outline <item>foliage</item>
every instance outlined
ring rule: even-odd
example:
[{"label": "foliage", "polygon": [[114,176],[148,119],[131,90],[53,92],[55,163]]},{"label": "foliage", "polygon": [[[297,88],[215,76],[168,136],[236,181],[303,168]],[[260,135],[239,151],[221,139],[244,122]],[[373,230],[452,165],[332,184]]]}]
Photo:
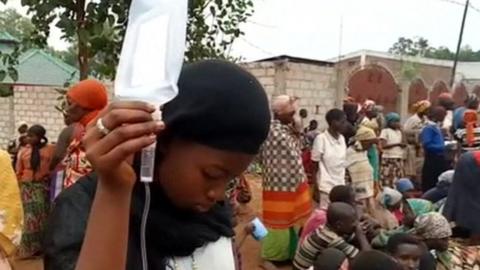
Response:
[{"label": "foliage", "polygon": [[[14,81],[18,81],[18,74],[16,68],[18,64],[18,58],[20,54],[27,50],[37,46],[31,42],[35,27],[31,21],[27,18],[18,13],[15,9],[7,9],[0,12],[0,31],[6,32],[14,37],[18,42],[12,43],[10,48],[6,51],[0,51],[0,82],[4,81],[7,77],[7,75]],[[5,96],[11,93],[11,87],[8,85],[3,85],[0,89],[0,96]],[[44,49],[51,54],[61,58],[61,52],[55,50],[49,47]]]},{"label": "foliage", "polygon": [[28,18],[24,17],[15,10],[10,8],[0,12],[0,31],[5,31],[7,32],[16,38],[20,40],[28,40],[34,31],[35,27]]},{"label": "foliage", "polygon": [[[33,30],[33,25],[29,23],[28,19],[25,18],[20,15],[13,9],[9,9],[0,12],[0,31],[5,31],[16,36],[23,38],[23,35],[28,36]],[[14,81],[18,81],[18,73],[16,69],[18,62],[18,57],[22,50],[21,45],[15,42],[10,46],[13,46],[6,51],[0,51],[0,82],[2,82],[8,77]],[[0,84],[0,96],[3,97],[11,95],[11,87],[7,84]],[[5,3],[7,0],[0,0],[1,3]]]},{"label": "foliage", "polygon": [[400,72],[402,77],[407,81],[411,81],[415,79],[417,77],[419,70],[419,64],[411,61],[404,61],[406,60],[402,61],[401,70]]},{"label": "foliage", "polygon": [[128,9],[131,0],[118,1],[114,0],[91,1],[83,0],[46,0],[42,1],[34,0],[21,0],[23,6],[27,7],[28,12],[31,16],[31,20],[35,27],[35,32],[33,36],[35,44],[39,44],[45,47],[50,31],[50,24],[56,20],[56,26],[62,33],[62,39],[74,43],[78,48],[77,59],[81,77],[82,79],[88,77],[89,73],[89,63],[92,58],[99,55],[103,52],[108,52],[102,55],[102,65],[106,67],[106,76],[111,76],[114,72],[121,47],[121,42],[126,29]]},{"label": "foliage", "polygon": [[55,109],[60,112],[60,113],[65,114],[65,110],[67,102],[66,100],[67,86],[64,87],[66,88],[57,88],[53,89],[56,91],[58,95],[56,99],[57,103],[57,105],[55,105]]},{"label": "foliage", "polygon": [[253,0],[191,0],[189,4],[189,17],[187,31],[187,43],[186,60],[191,62],[207,58],[217,58],[233,60],[229,55],[231,47],[235,40],[245,34],[240,28],[241,24],[246,22],[249,17],[253,14]]},{"label": "foliage", "polygon": [[418,56],[425,56],[428,51],[430,47],[427,40],[421,37],[417,37],[413,39],[408,38],[400,37],[397,42],[393,44],[393,45],[389,50],[389,52],[395,54],[399,55]]},{"label": "foliage", "polygon": [[[81,78],[85,78],[90,74],[111,79],[114,78],[128,19],[128,12],[131,0],[100,0],[96,1],[78,0],[21,0],[22,5],[27,8],[35,28],[32,38],[34,44],[45,47],[47,39],[50,33],[50,24],[55,21],[57,27],[61,30],[63,39],[74,44],[63,56],[67,59],[72,59],[72,52],[76,52],[75,58],[79,68]],[[253,14],[253,0],[189,0],[189,16],[187,32],[187,44],[186,61],[193,61],[208,58],[217,58],[230,59],[229,55],[230,49],[235,39],[244,34],[240,29],[240,25],[245,22]],[[5,3],[8,0],[0,0]]]},{"label": "foliage", "polygon": [[[417,37],[412,39],[403,37],[400,37],[397,42],[393,44],[389,51],[391,53],[404,56],[418,56],[436,59],[447,60],[454,60],[455,56],[455,52],[453,52],[448,48],[444,46],[441,46],[437,48],[430,46],[428,40],[421,37]],[[462,47],[459,53],[459,61],[480,61],[480,50],[475,51],[469,46],[467,45]]]},{"label": "foliage", "polygon": [[[16,68],[18,64],[18,58],[21,52],[21,47],[15,44],[11,52],[0,52],[0,83],[4,81],[8,76],[13,82],[17,81],[19,76]],[[12,94],[11,87],[7,84],[0,84],[0,96],[4,97]]]},{"label": "foliage", "polygon": [[11,86],[7,84],[0,84],[0,98],[12,96],[13,95],[13,91]]}]

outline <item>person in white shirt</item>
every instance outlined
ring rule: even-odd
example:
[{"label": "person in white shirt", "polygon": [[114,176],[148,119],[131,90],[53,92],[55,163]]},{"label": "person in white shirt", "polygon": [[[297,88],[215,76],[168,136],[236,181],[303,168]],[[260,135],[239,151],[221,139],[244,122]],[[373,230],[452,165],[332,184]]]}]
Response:
[{"label": "person in white shirt", "polygon": [[404,177],[404,149],[406,145],[403,141],[403,137],[400,125],[400,116],[396,113],[393,112],[386,115],[387,128],[383,129],[380,135],[380,142],[383,153],[381,163],[381,179],[383,187],[389,187],[394,188],[394,182],[398,179]]},{"label": "person in white shirt", "polygon": [[328,124],[328,129],[316,137],[313,145],[312,154],[312,161],[314,162],[313,177],[315,188],[315,192],[319,197],[319,203],[321,208],[327,208],[329,204],[329,194],[332,188],[338,185],[345,185],[346,148],[347,149],[344,136],[342,135],[347,125],[347,121],[345,113],[341,110],[337,109],[333,109],[326,113],[326,120]]}]

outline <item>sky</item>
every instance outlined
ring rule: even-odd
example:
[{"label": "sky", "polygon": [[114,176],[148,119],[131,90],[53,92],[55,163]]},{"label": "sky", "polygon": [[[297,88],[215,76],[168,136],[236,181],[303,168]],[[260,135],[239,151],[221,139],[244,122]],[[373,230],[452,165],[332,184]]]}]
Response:
[{"label": "sky", "polygon": [[[292,56],[323,60],[363,49],[382,51],[387,51],[400,36],[413,37],[420,36],[428,39],[431,46],[446,46],[454,51],[456,47],[463,11],[463,4],[467,0],[254,0],[255,13],[241,29],[247,34],[236,41],[232,50],[233,56],[241,56],[246,60],[253,60],[285,54]],[[471,4],[479,10],[470,9],[467,19],[463,43],[470,45],[473,49],[480,50],[480,36],[478,32],[480,25],[480,0],[471,0]],[[60,40],[60,33],[54,29],[48,43],[58,49],[63,49],[68,45]],[[9,0],[8,6],[16,8],[21,12],[26,12],[21,8],[20,0]],[[4,8],[0,3],[0,9]]]}]

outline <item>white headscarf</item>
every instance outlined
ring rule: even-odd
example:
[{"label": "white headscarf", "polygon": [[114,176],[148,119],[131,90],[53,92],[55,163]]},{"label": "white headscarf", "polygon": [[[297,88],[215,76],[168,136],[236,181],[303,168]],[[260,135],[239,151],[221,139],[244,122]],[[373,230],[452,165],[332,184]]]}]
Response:
[{"label": "white headscarf", "polygon": [[377,195],[377,200],[380,204],[386,208],[394,205],[400,202],[403,196],[400,192],[394,189],[388,187],[384,187],[386,188],[383,188],[382,192]]}]

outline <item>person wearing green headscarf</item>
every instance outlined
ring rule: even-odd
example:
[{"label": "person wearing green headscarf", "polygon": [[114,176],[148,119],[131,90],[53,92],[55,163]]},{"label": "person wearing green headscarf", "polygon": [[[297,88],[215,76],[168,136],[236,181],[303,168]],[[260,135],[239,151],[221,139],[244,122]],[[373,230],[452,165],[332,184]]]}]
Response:
[{"label": "person wearing green headscarf", "polygon": [[403,135],[400,126],[400,116],[396,113],[387,113],[386,118],[387,127],[383,129],[380,135],[380,144],[383,151],[381,162],[381,167],[380,172],[382,184],[383,186],[394,187],[394,182],[404,176],[404,149],[406,146],[403,139]]}]

